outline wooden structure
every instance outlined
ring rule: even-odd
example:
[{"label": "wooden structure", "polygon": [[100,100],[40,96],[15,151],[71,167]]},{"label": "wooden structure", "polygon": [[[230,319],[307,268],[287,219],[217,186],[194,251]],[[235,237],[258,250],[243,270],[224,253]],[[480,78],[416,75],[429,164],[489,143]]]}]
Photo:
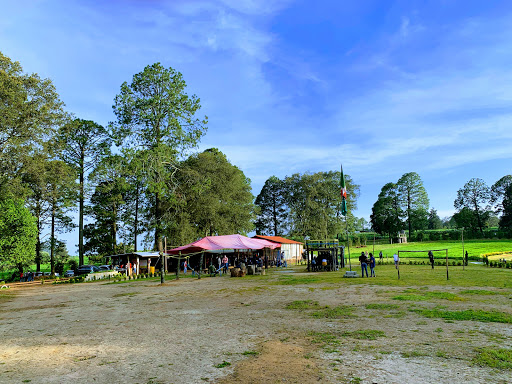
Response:
[{"label": "wooden structure", "polygon": [[[338,239],[333,239],[331,240],[306,240],[306,248],[307,270],[310,271],[334,271],[345,267],[344,256],[344,246],[340,245]],[[312,262],[314,258],[316,262]]]}]

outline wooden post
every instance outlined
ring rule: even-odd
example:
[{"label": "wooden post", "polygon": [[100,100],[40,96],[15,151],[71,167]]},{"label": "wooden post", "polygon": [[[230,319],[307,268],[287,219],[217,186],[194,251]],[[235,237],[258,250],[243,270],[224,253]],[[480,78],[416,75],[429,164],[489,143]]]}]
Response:
[{"label": "wooden post", "polygon": [[448,262],[448,249],[446,249],[446,270],[447,280],[449,280]]},{"label": "wooden post", "polygon": [[398,279],[400,279],[399,264],[400,266],[400,251],[398,251],[398,261],[396,267],[397,267]]},{"label": "wooden post", "polygon": [[200,266],[198,274],[198,279],[201,279],[201,274],[203,266],[203,262],[204,252],[202,252],[201,255],[200,262],[199,266]]},{"label": "wooden post", "polygon": [[181,260],[181,250],[179,253],[177,265],[176,274],[176,280],[179,280],[179,272]]},{"label": "wooden post", "polygon": [[462,254],[463,266],[463,270],[465,270],[465,264],[466,264],[464,252],[464,226],[462,229]]}]

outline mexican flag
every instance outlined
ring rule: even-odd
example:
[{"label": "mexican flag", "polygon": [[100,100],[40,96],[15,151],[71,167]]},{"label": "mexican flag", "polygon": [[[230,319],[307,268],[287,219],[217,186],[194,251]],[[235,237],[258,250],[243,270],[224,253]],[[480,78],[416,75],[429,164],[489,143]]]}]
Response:
[{"label": "mexican flag", "polygon": [[347,214],[347,205],[346,201],[347,195],[347,191],[345,183],[345,180],[342,167],[341,165],[341,174],[340,178],[341,192],[342,205],[341,206],[341,214],[344,216],[348,215]]}]

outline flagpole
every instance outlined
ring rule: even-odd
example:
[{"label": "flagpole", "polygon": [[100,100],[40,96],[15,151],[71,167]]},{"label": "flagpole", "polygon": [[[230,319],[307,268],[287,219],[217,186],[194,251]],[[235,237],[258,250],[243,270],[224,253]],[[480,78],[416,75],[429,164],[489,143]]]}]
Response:
[{"label": "flagpole", "polygon": [[346,216],[345,220],[346,222],[347,240],[348,253],[349,265],[349,270],[352,271],[351,267],[350,250],[350,243],[348,227],[348,220]]},{"label": "flagpole", "polygon": [[340,178],[341,200],[341,215],[346,217],[345,218],[347,235],[347,241],[348,255],[350,272],[352,269],[351,270],[350,248],[350,243],[348,227],[347,206],[346,202],[347,194],[344,175],[342,165],[340,165]]}]

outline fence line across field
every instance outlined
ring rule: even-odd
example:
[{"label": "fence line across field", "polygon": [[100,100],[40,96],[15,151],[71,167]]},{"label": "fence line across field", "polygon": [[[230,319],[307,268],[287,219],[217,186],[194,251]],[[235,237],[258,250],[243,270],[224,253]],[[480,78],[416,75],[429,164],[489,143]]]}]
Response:
[{"label": "fence line across field", "polygon": [[[448,249],[431,249],[427,250],[406,250],[398,251],[398,256],[400,260],[400,252],[405,253],[411,253],[426,252],[428,255],[428,252],[436,252],[445,251],[446,253],[446,272],[447,280],[449,280],[448,259]],[[400,275],[399,266],[397,269],[398,275],[398,279],[400,279]]]}]

